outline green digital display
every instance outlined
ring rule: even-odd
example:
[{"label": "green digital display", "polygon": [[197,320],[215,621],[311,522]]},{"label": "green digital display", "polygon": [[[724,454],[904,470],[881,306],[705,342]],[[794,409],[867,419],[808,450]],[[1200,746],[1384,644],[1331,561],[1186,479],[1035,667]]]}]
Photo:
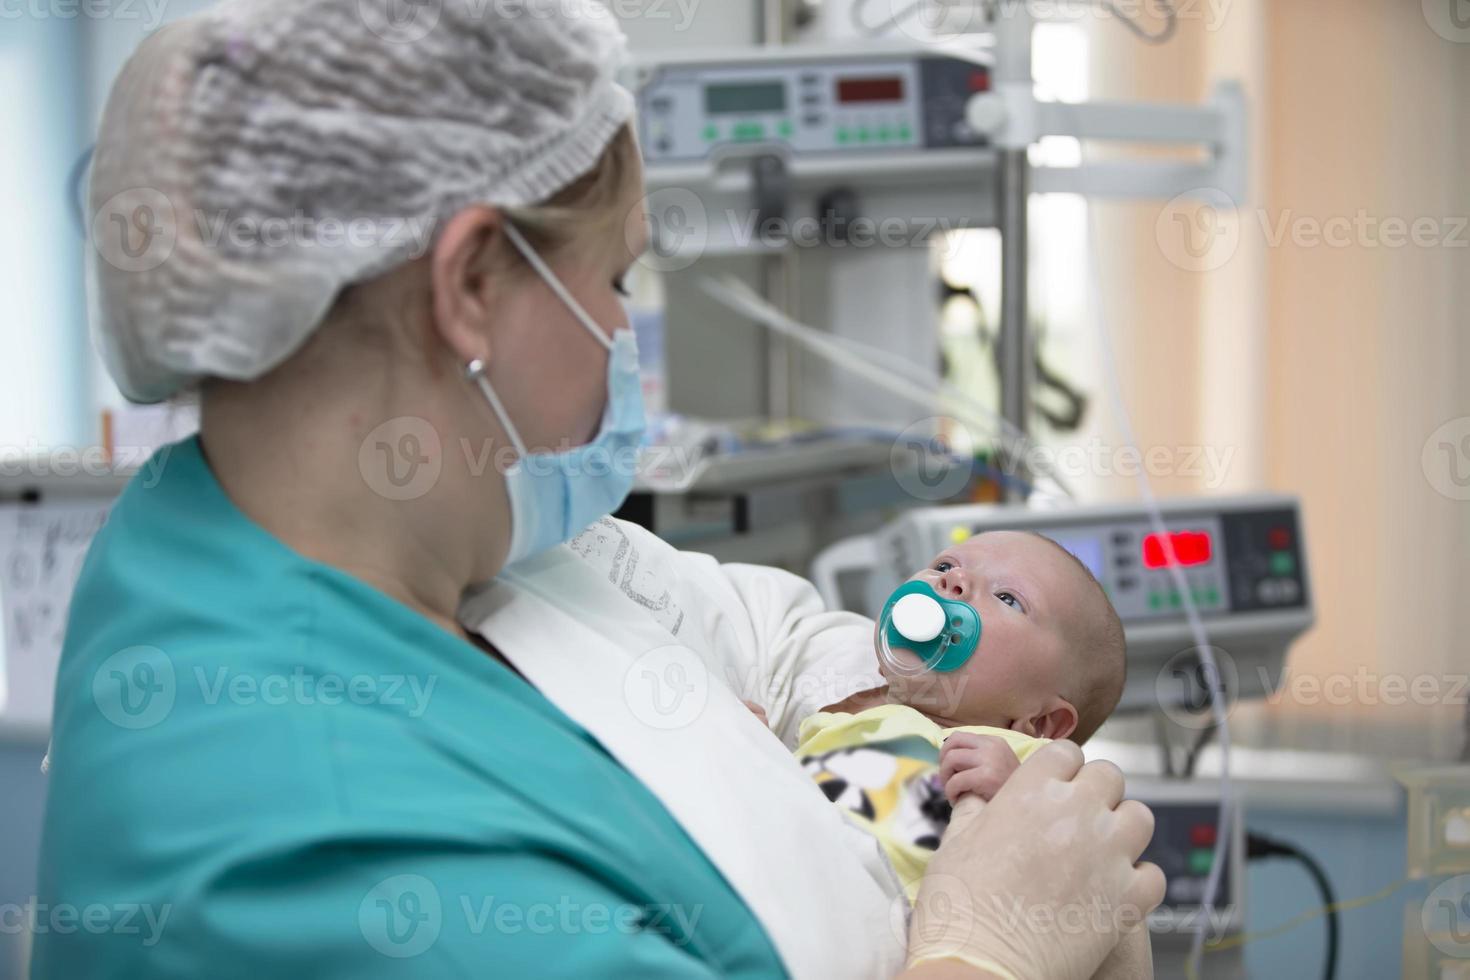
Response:
[{"label": "green digital display", "polygon": [[762,112],[784,112],[787,107],[785,83],[780,81],[768,83],[751,83],[710,85],[705,88],[705,109],[708,114],[751,113]]}]

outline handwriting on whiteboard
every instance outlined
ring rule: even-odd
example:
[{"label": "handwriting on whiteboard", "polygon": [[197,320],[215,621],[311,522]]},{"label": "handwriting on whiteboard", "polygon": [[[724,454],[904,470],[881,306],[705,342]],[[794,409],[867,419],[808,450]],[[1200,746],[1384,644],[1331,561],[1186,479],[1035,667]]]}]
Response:
[{"label": "handwriting on whiteboard", "polygon": [[10,720],[43,721],[49,720],[51,695],[65,631],[71,596],[92,539],[105,521],[109,507],[95,502],[58,502],[39,505],[0,505],[0,625],[0,671],[3,675],[4,713]]}]

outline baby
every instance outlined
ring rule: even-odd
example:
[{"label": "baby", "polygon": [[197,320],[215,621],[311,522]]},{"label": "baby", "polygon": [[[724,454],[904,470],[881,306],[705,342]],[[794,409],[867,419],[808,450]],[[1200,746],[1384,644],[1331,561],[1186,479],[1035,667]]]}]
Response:
[{"label": "baby", "polygon": [[827,795],[859,825],[877,837],[912,896],[949,819],[951,805],[967,792],[987,801],[1027,756],[1051,739],[1086,742],[1119,703],[1125,676],[1123,627],[1104,590],[1082,563],[1050,539],[1031,533],[999,531],[981,534],[945,549],[911,580],[927,583],[942,598],[971,604],[981,617],[980,641],[970,658],[954,671],[903,675],[878,659],[885,686],[858,693],[802,722],[796,755]]}]

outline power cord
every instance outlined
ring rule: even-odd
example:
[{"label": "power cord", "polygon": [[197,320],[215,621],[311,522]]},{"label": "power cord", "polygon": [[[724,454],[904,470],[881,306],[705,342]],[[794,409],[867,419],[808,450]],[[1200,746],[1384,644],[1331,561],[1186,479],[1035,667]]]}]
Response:
[{"label": "power cord", "polygon": [[1327,980],[1335,980],[1339,940],[1339,925],[1338,907],[1330,881],[1325,871],[1315,858],[1293,844],[1276,840],[1262,834],[1246,832],[1246,856],[1249,861],[1273,858],[1288,858],[1301,864],[1313,880],[1320,894],[1326,916],[1327,938],[1327,949],[1323,977]]}]

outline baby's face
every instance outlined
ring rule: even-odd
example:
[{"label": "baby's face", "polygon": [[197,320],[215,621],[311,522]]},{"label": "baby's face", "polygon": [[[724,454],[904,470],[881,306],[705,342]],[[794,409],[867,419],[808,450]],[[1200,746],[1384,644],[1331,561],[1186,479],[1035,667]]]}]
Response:
[{"label": "baby's face", "polygon": [[956,671],[907,677],[882,669],[895,699],[914,707],[945,726],[989,725],[1051,738],[1064,738],[1076,727],[1077,711],[1060,692],[1067,689],[1070,653],[1064,625],[1070,606],[1087,598],[1080,590],[1094,587],[1071,558],[1048,540],[1018,532],[988,532],[946,549],[911,579],[928,583],[943,598],[967,602],[977,610],[982,622],[981,640],[972,657]]}]

